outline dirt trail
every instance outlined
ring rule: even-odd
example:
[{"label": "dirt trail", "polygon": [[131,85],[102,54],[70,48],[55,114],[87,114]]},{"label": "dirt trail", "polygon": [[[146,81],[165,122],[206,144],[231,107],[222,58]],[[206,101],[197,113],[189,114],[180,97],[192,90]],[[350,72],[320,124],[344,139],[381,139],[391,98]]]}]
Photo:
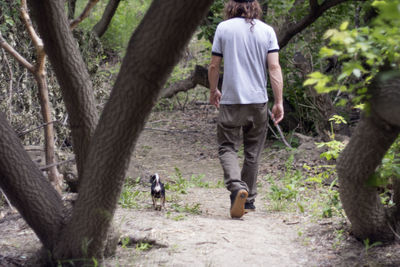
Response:
[{"label": "dirt trail", "polygon": [[196,189],[189,192],[187,201],[195,199],[201,203],[202,209],[202,215],[187,215],[184,220],[176,221],[165,216],[165,211],[159,212],[151,210],[130,211],[118,210],[117,221],[121,221],[122,236],[132,234],[129,229],[135,229],[134,238],[141,239],[156,240],[158,245],[166,245],[165,248],[152,249],[148,252],[131,254],[130,250],[120,251],[122,260],[118,262],[123,266],[158,266],[162,265],[169,266],[298,266],[306,266],[309,261],[305,247],[299,245],[297,241],[298,237],[297,232],[298,224],[287,225],[283,223],[281,215],[267,212],[261,207],[255,212],[247,214],[240,220],[233,220],[229,218],[229,204],[227,200],[228,196],[225,189]]},{"label": "dirt trail", "polygon": [[[222,172],[217,156],[215,136],[215,122],[216,112],[212,109],[195,107],[184,112],[180,111],[153,113],[136,146],[127,175],[134,182],[138,176],[141,181],[134,188],[138,194],[134,207],[126,208],[118,207],[115,216],[115,223],[121,231],[121,241],[114,256],[105,261],[106,266],[400,266],[399,244],[368,249],[350,235],[350,227],[344,218],[317,219],[308,214],[293,212],[281,212],[271,211],[266,198],[269,185],[264,181],[260,181],[259,192],[256,202],[257,212],[248,213],[241,220],[232,220],[229,216],[229,193],[223,186],[217,185],[222,178]],[[25,262],[40,246],[37,237],[18,215],[3,207],[0,211],[0,266],[32,266]],[[167,189],[167,201],[165,210],[156,211],[152,208],[148,178],[153,172],[158,172],[164,181],[173,186],[177,178],[182,178],[189,183],[183,191]],[[259,178],[271,173],[275,176],[283,169],[289,155],[288,151],[266,148],[262,155]],[[312,140],[295,155],[295,165],[300,167],[305,163],[311,166],[320,164],[319,154]]]},{"label": "dirt trail", "polygon": [[[161,265],[172,266],[244,266],[288,266],[305,265],[308,261],[306,249],[295,242],[298,237],[298,221],[294,224],[284,224],[282,214],[268,213],[262,200],[257,202],[257,211],[248,214],[239,220],[232,220],[229,216],[229,192],[224,188],[197,188],[189,188],[187,194],[178,194],[178,200],[167,202],[166,209],[160,212],[152,209],[150,196],[142,209],[136,210],[119,209],[116,216],[116,223],[120,222],[122,236],[128,236],[141,240],[155,240],[158,246],[166,246],[140,253],[136,249],[134,255],[129,248],[119,250],[121,261],[116,258],[109,263],[115,260],[122,266],[157,266]],[[163,129],[168,128],[172,132],[165,132],[152,129],[147,129],[141,137],[134,155],[129,173],[131,177],[142,176],[146,172],[157,172],[167,180],[171,180],[177,167],[182,173],[182,177],[187,179],[193,175],[204,175],[203,179],[213,184],[222,179],[222,171],[216,153],[214,112],[203,118],[203,122],[188,127],[186,124],[179,129],[180,119],[175,118],[169,126],[163,125]],[[176,213],[172,206],[177,203],[181,206],[191,206],[199,205],[198,216],[186,212],[181,220],[174,220],[181,213]],[[151,125],[151,121],[161,121],[153,117],[147,125]],[[187,112],[185,116],[194,116],[192,112]],[[187,117],[181,120],[190,121]],[[141,171],[141,175],[135,174]],[[169,114],[173,116],[178,114]]]}]

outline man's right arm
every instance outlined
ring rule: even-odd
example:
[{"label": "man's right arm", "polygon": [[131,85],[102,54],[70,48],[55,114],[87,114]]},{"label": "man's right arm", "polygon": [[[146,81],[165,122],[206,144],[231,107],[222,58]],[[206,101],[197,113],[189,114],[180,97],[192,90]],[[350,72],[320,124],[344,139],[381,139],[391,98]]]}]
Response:
[{"label": "man's right arm", "polygon": [[279,62],[279,52],[273,52],[268,54],[267,59],[268,65],[268,69],[270,81],[274,96],[274,105],[272,109],[272,118],[277,125],[284,117],[283,100],[283,80],[281,68]]},{"label": "man's right arm", "polygon": [[217,88],[219,79],[219,72],[222,59],[222,57],[214,55],[212,55],[211,62],[208,69],[208,75],[210,90],[210,104],[215,105],[218,109],[221,96],[221,91]]}]

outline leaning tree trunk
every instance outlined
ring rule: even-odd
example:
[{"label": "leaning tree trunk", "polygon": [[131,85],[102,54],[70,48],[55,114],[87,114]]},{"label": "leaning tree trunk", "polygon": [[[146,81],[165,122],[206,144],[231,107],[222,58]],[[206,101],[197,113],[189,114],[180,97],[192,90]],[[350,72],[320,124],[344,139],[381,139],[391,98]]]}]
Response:
[{"label": "leaning tree trunk", "polygon": [[43,176],[41,172],[24,149],[20,140],[11,127],[5,118],[4,114],[0,113],[0,186],[28,224],[35,230],[35,232],[45,247],[50,248],[54,246],[63,221],[62,210],[63,212],[63,204],[60,196],[47,180]]},{"label": "leaning tree trunk", "polygon": [[120,0],[109,0],[109,2],[106,7],[102,16],[102,17],[98,23],[93,27],[93,31],[98,37],[102,37],[108,28],[109,25],[117,9],[120,2]]},{"label": "leaning tree trunk", "polygon": [[[68,29],[61,1],[49,1],[45,3],[35,0],[32,5],[38,15],[37,22],[47,48],[48,55],[59,79],[68,111],[71,116],[72,133],[78,138],[74,140],[74,150],[81,146],[88,148],[87,153],[77,150],[84,159],[81,166],[80,178],[81,182],[79,196],[75,204],[72,217],[67,223],[59,238],[59,242],[54,249],[56,259],[74,259],[94,256],[102,258],[105,237],[114,213],[132,151],[137,139],[167,77],[178,60],[182,49],[186,44],[213,0],[199,1],[155,0],[132,37],[123,63],[109,101],[106,105],[89,147],[88,146],[91,135],[91,123],[83,123],[93,121],[95,112],[84,108],[93,102],[86,103],[91,86],[85,70],[83,76],[81,64],[77,65],[81,69],[70,71],[76,66],[77,48]],[[86,250],[82,250],[83,245],[87,245]],[[75,86],[81,82],[81,87]],[[75,133],[81,129],[80,134]]]},{"label": "leaning tree trunk", "polygon": [[79,178],[81,176],[91,136],[93,135],[98,118],[98,115],[95,104],[95,99],[91,80],[85,64],[80,53],[77,43],[70,30],[68,20],[65,14],[63,1],[49,1],[33,0],[28,2],[32,8],[33,14],[41,36],[45,44],[45,49],[56,75],[61,88],[62,94],[69,116],[69,122],[71,129],[73,141],[73,147],[75,155]]},{"label": "leaning tree trunk", "polygon": [[391,145],[396,139],[400,131],[400,76],[398,75],[388,81],[383,79],[383,75],[377,78],[375,82],[369,88],[372,94],[371,101],[371,111],[364,113],[349,143],[341,154],[337,166],[340,188],[340,197],[346,214],[352,225],[353,232],[356,237],[363,240],[368,239],[373,242],[378,240],[383,241],[388,241],[393,239],[396,228],[395,218],[391,218],[381,203],[376,187],[371,186],[367,183],[369,179],[374,173],[377,167],[381,162],[383,157]]}]

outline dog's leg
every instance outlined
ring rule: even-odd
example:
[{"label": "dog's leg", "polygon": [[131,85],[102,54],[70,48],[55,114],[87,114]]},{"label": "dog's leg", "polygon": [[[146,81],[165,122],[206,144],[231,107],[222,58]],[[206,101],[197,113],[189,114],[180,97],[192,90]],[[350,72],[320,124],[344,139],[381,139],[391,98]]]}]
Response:
[{"label": "dog's leg", "polygon": [[152,196],[153,208],[156,209],[156,200],[154,196]]},{"label": "dog's leg", "polygon": [[162,196],[162,208],[166,209],[165,208],[165,196]]}]

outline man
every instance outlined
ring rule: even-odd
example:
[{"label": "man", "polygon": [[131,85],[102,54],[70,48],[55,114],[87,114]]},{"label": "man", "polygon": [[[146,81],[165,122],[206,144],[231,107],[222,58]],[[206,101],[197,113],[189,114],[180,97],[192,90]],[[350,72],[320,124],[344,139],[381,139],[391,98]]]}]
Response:
[{"label": "man", "polygon": [[[231,206],[230,213],[232,218],[241,218],[245,212],[256,210],[254,203],[257,193],[257,183],[258,164],[266,137],[268,114],[267,102],[268,98],[266,90],[268,72],[274,96],[274,104],[272,110],[272,119],[276,125],[282,120],[284,115],[282,93],[283,83],[281,69],[279,62],[279,48],[275,32],[270,26],[259,20],[262,13],[258,0],[229,0],[225,6],[225,12],[226,20],[220,23],[216,30],[212,50],[212,56],[208,72],[210,87],[210,103],[219,108],[219,114],[217,130],[217,136],[219,147],[219,157],[224,173],[224,182],[227,188],[231,193]],[[244,158],[243,168],[240,170],[237,154],[240,138],[240,131],[243,131]],[[222,59],[224,59],[224,74],[222,92],[217,88],[219,76],[219,71]]]}]

